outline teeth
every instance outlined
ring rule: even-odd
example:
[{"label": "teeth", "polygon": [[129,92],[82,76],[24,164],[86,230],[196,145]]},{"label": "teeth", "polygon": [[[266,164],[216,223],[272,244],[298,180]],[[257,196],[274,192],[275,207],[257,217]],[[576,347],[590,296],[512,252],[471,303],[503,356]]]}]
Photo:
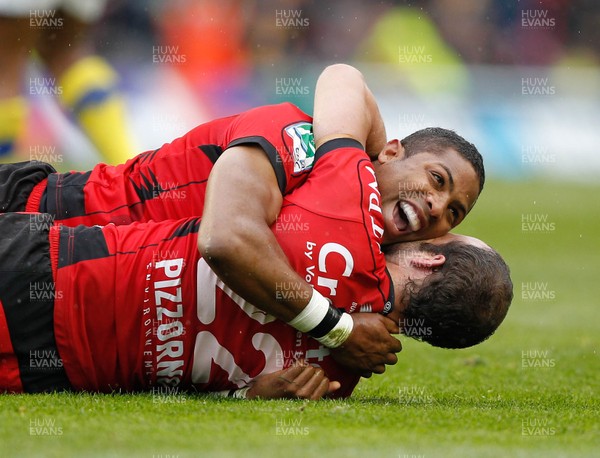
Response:
[{"label": "teeth", "polygon": [[421,226],[420,222],[416,213],[411,205],[405,202],[401,202],[400,205],[406,216],[410,227],[413,232],[418,231]]}]

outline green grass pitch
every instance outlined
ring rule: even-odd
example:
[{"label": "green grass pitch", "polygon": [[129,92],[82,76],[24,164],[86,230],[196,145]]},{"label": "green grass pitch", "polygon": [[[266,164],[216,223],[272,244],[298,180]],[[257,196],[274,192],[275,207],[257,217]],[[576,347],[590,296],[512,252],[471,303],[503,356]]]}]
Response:
[{"label": "green grass pitch", "polygon": [[506,321],[490,340],[475,348],[459,351],[440,350],[405,338],[399,363],[382,375],[361,382],[351,399],[343,401],[306,402],[300,401],[240,401],[202,396],[126,395],[70,395],[0,396],[0,456],[119,456],[134,457],[263,456],[390,457],[575,457],[600,456],[600,328],[598,295],[600,280],[600,187],[540,181],[536,182],[490,182],[471,215],[458,231],[485,239],[503,254],[511,267],[515,297]]}]

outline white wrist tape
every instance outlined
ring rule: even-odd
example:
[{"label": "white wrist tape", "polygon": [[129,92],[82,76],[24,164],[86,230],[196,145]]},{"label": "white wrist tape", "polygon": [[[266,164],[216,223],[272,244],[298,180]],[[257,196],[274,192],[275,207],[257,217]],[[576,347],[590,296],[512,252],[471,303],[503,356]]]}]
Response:
[{"label": "white wrist tape", "polygon": [[330,305],[328,300],[313,288],[311,299],[304,309],[292,320],[287,323],[301,332],[307,333],[320,324],[328,312]]},{"label": "white wrist tape", "polygon": [[343,344],[349,337],[353,329],[353,320],[350,314],[346,313],[343,313],[339,321],[333,329],[324,336],[316,339],[318,341],[325,346],[329,348],[336,348]]}]

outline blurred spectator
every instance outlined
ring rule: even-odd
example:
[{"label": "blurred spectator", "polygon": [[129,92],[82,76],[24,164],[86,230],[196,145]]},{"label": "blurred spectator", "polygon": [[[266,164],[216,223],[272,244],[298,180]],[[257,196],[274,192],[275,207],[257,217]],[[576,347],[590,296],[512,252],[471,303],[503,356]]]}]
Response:
[{"label": "blurred spectator", "polygon": [[155,11],[157,27],[161,35],[161,41],[154,46],[153,58],[171,66],[185,78],[192,87],[201,104],[208,108],[211,116],[221,116],[246,108],[246,94],[251,94],[249,84],[251,73],[251,64],[247,32],[253,18],[254,2],[246,2],[239,0],[177,0],[159,4]]},{"label": "blurred spectator", "polygon": [[21,90],[29,58],[39,57],[53,78],[30,78],[28,91],[30,95],[56,95],[65,107],[76,119],[83,130],[108,163],[121,163],[135,153],[126,129],[123,100],[117,91],[117,74],[106,60],[92,53],[89,44],[89,27],[101,17],[106,1],[98,0],[0,0],[0,59],[3,63],[3,70],[0,79],[0,153],[7,155],[13,152],[15,143],[24,130],[27,118],[27,100]]},{"label": "blurred spectator", "polygon": [[385,12],[379,19],[361,46],[357,55],[362,60],[390,64],[396,67],[400,75],[412,90],[422,95],[433,94],[440,92],[463,93],[468,85],[468,76],[458,52],[446,43],[428,13],[421,7],[396,6]]}]

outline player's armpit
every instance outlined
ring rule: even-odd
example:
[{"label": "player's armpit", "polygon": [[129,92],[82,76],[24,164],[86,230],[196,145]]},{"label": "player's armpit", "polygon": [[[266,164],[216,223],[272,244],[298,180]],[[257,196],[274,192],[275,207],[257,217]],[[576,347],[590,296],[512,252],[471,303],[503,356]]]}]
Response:
[{"label": "player's armpit", "polygon": [[328,142],[328,141],[337,139],[338,138],[350,138],[357,141],[362,145],[364,150],[364,142],[362,142],[354,136],[350,134],[340,133],[335,133],[337,134],[332,134],[321,137],[317,143],[316,142],[316,147],[317,149],[321,146]]}]

